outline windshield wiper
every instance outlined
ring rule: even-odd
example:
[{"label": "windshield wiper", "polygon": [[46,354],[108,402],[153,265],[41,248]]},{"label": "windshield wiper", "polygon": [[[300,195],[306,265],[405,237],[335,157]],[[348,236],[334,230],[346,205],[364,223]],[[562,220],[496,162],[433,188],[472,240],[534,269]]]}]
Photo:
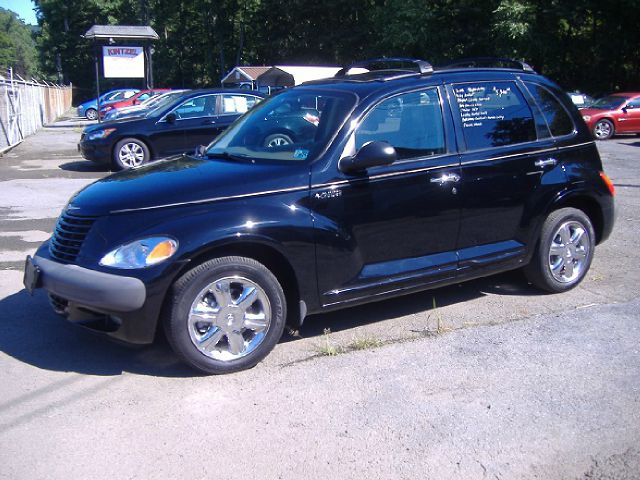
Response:
[{"label": "windshield wiper", "polygon": [[244,155],[234,154],[224,151],[220,152],[211,153],[209,152],[205,153],[204,157],[208,159],[220,158],[223,159],[239,161],[245,161],[251,157]]}]

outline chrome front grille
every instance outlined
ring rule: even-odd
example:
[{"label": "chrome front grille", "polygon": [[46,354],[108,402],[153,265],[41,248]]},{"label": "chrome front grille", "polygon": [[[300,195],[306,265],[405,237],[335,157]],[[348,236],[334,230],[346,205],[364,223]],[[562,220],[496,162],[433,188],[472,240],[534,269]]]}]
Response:
[{"label": "chrome front grille", "polygon": [[63,212],[57,221],[56,226],[49,244],[49,250],[52,257],[60,261],[67,263],[74,262],[79,254],[82,244],[94,222],[96,218],[69,214],[68,212]]}]

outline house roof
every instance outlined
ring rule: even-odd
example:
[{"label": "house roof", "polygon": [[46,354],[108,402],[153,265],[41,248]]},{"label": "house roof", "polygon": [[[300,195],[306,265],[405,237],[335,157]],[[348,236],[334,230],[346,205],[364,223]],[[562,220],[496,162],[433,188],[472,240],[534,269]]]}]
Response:
[{"label": "house roof", "polygon": [[258,80],[261,85],[278,86],[294,86],[309,81],[333,77],[339,71],[341,67],[333,66],[290,66],[278,65],[271,68],[266,72],[262,74]]},{"label": "house roof", "polygon": [[[254,81],[262,74],[269,70],[269,69],[273,67],[267,66],[236,66],[222,79],[222,83],[229,81],[229,83],[236,83],[233,81],[239,80],[238,76],[242,76],[245,81],[247,80]],[[235,74],[239,74],[236,76]]]},{"label": "house roof", "polygon": [[85,33],[84,37],[88,39],[106,39],[110,38],[117,39],[136,39],[157,40],[159,37],[157,33],[149,26],[108,25],[94,25]]}]

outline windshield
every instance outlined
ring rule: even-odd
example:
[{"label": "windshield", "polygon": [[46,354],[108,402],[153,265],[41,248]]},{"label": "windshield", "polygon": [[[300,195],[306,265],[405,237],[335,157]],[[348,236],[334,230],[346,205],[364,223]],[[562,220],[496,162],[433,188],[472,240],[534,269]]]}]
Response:
[{"label": "windshield", "polygon": [[627,100],[629,100],[625,97],[619,96],[609,96],[596,100],[589,108],[609,110],[614,110],[620,108],[623,103]]},{"label": "windshield", "polygon": [[256,160],[310,161],[323,152],[331,138],[343,124],[355,105],[357,97],[352,94],[338,92],[303,89],[291,89],[259,104],[239,119],[227,130],[210,144],[206,151],[206,156],[247,157]]}]

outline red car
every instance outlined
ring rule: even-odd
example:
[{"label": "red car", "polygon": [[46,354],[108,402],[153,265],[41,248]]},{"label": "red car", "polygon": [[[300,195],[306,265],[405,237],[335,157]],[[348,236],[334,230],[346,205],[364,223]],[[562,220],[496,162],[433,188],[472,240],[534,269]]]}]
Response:
[{"label": "red car", "polygon": [[142,90],[127,99],[108,103],[101,105],[100,112],[100,119],[104,118],[105,114],[111,110],[140,104],[143,101],[148,98],[170,91],[170,89],[161,88],[163,89],[152,89]]},{"label": "red car", "polygon": [[596,139],[601,140],[605,140],[611,138],[614,134],[623,133],[640,133],[640,92],[623,92],[610,95],[600,99],[595,102],[588,108],[580,110],[581,115]]}]

